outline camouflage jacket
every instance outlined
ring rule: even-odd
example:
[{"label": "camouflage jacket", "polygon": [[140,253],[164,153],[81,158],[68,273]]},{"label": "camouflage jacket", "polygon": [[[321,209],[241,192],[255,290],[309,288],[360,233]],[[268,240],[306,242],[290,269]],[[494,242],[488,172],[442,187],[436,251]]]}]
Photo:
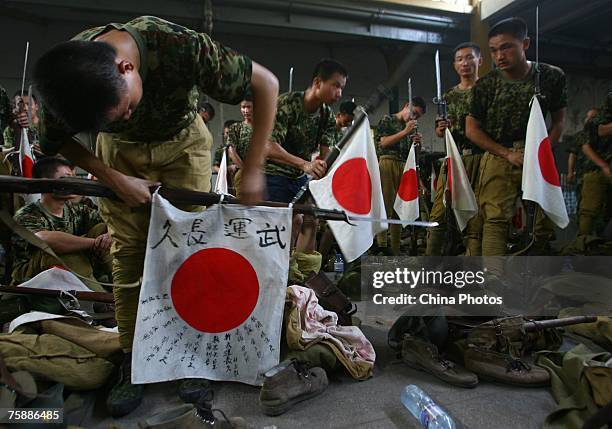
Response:
[{"label": "camouflage jacket", "polygon": [[[4,144],[4,148],[15,147],[19,147],[14,144],[19,144],[19,140],[15,139],[15,128],[10,126],[5,128],[3,132]],[[38,144],[39,140],[38,126],[33,126],[28,129],[28,133],[29,141],[30,145],[34,144]],[[20,136],[17,137],[20,138]]]},{"label": "camouflage jacket", "polygon": [[[11,125],[12,111],[11,102],[9,97],[4,88],[0,86],[0,130],[3,130]],[[0,136],[0,140],[2,141],[2,136]],[[0,144],[4,142],[0,141]]]},{"label": "camouflage jacket", "polygon": [[[612,113],[610,110],[610,100],[611,96],[609,95],[606,104],[599,109],[599,113],[591,121],[586,124],[584,130],[586,135],[587,141],[595,152],[604,160],[609,163],[612,161],[612,136],[602,137],[598,136],[598,129],[599,125],[603,125],[612,122]],[[599,168],[588,159],[591,166],[590,170],[595,170]]]},{"label": "camouflage jacket", "polygon": [[[189,125],[195,118],[199,96],[198,90],[219,101],[234,104],[240,102],[250,90],[252,64],[250,59],[212,40],[206,35],[156,17],[142,16],[124,24],[112,24],[87,30],[76,36],[76,40],[92,40],[104,33],[115,29],[128,32],[134,39],[139,49],[141,66],[139,71],[143,82],[143,96],[138,106],[128,120],[119,120],[109,125],[102,131],[120,134],[124,140],[149,143],[167,140]],[[72,136],[53,116],[42,108],[40,148],[47,154],[54,154],[64,142]]]},{"label": "camouflage jacket", "polygon": [[582,145],[588,143],[589,138],[587,129],[586,128],[573,134],[564,136],[564,141],[567,145],[567,151],[576,155],[575,168],[576,185],[579,189],[582,182],[582,177],[585,172],[591,171],[596,167],[595,164],[590,161],[582,151]]},{"label": "camouflage jacket", "polygon": [[233,146],[241,160],[245,160],[252,136],[252,126],[244,122],[240,122],[232,125],[229,129],[228,137],[226,143]]},{"label": "camouflage jacket", "polygon": [[448,117],[451,123],[450,130],[459,150],[470,149],[476,154],[485,152],[481,148],[474,144],[466,137],[465,130],[466,117],[469,115],[472,95],[472,89],[461,89],[457,86],[447,91],[444,97],[447,103],[447,107]]},{"label": "camouflage jacket", "polygon": [[[33,233],[44,231],[57,231],[78,236],[82,236],[88,233],[91,228],[102,221],[98,211],[89,204],[81,203],[74,204],[69,202],[65,202],[63,217],[58,217],[50,213],[42,206],[40,201],[28,204],[17,211],[14,217],[15,221],[29,230]],[[20,237],[14,234],[13,239],[17,264],[25,263],[29,259],[31,250],[29,245]]]},{"label": "camouflage jacket", "polygon": [[[308,113],[304,107],[304,92],[293,92],[283,94],[279,97],[275,122],[271,140],[279,144],[289,153],[308,161],[311,159],[311,155],[318,150],[320,145],[328,147],[335,144],[335,119],[332,109],[324,103],[315,113]],[[286,176],[292,178],[303,176],[303,171],[268,159],[265,169],[265,174]]]},{"label": "camouflage jacket", "polygon": [[402,161],[406,161],[411,145],[411,141],[409,136],[403,137],[400,141],[389,147],[385,148],[381,147],[380,140],[384,137],[396,134],[405,128],[405,123],[397,119],[395,115],[385,115],[380,121],[374,132],[374,138],[377,154],[379,157],[384,155],[393,156]]},{"label": "camouflage jacket", "polygon": [[[514,141],[524,141],[530,112],[530,102],[534,94],[535,71],[533,62],[530,71],[524,79],[517,81],[512,81],[503,77],[499,69],[495,69],[477,81],[472,90],[472,100],[469,114],[479,121],[484,131],[496,142],[510,147]],[[549,112],[555,112],[567,107],[567,93],[564,73],[561,69],[544,63],[540,63],[540,72],[541,92],[544,97],[540,101],[544,116]]]}]

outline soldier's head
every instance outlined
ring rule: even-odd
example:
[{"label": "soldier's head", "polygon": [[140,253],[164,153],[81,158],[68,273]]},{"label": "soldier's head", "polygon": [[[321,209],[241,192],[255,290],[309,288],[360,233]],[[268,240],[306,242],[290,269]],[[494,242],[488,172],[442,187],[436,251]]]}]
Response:
[{"label": "soldier's head", "polygon": [[252,97],[248,95],[245,99],[241,101],[240,106],[240,110],[241,114],[246,121],[252,121],[253,105]]},{"label": "soldier's head", "polygon": [[[58,179],[62,177],[71,177],[75,176],[74,167],[70,162],[63,158],[54,156],[50,156],[39,159],[34,165],[32,171],[33,178],[41,179]],[[50,194],[42,194],[42,198],[52,198],[69,201],[77,196],[75,195]]]},{"label": "soldier's head", "polygon": [[340,63],[332,59],[322,59],[316,66],[313,72],[311,86],[315,93],[316,97],[324,103],[328,104],[332,104],[338,101],[342,96],[342,92],[346,84],[348,74],[345,67]]},{"label": "soldier's head", "polygon": [[455,70],[460,77],[468,78],[472,78],[478,75],[478,69],[482,64],[481,51],[478,44],[471,42],[465,42],[456,46],[453,52],[453,63]]},{"label": "soldier's head", "polygon": [[584,121],[585,124],[591,121],[596,117],[599,112],[600,111],[596,108],[591,108],[586,114]]},{"label": "soldier's head", "polygon": [[345,101],[340,104],[339,110],[336,116],[336,127],[340,129],[351,125],[354,119],[354,112],[357,106],[354,102],[350,101]]},{"label": "soldier's head", "polygon": [[38,103],[35,95],[32,93],[32,101],[27,94],[24,94],[22,98],[21,91],[19,90],[14,93],[13,98],[13,106],[15,109],[19,109],[22,102],[23,109],[27,112],[31,101],[32,107],[32,116],[36,118],[38,107]]},{"label": "soldier's head", "polygon": [[137,107],[142,97],[142,79],[134,63],[118,56],[114,47],[105,42],[69,41],[58,44],[45,53],[35,64],[33,75],[35,85],[44,104],[54,116],[74,132],[100,130],[107,124],[128,119]]},{"label": "soldier's head", "polygon": [[491,28],[488,34],[489,47],[492,59],[497,67],[503,71],[512,72],[526,63],[526,52],[530,44],[530,40],[527,34],[527,23],[521,18],[514,17],[500,21]]},{"label": "soldier's head", "polygon": [[205,123],[207,123],[213,119],[215,115],[215,111],[213,106],[208,102],[203,102],[199,107],[198,112],[200,116],[201,116]]},{"label": "soldier's head", "polygon": [[226,139],[228,136],[230,127],[239,121],[233,120],[228,120],[224,122],[223,134],[223,138]]},{"label": "soldier's head", "polygon": [[419,96],[415,96],[412,100],[412,111],[409,110],[410,104],[407,100],[400,114],[403,121],[406,122],[413,119],[418,119],[423,116],[426,112],[426,103],[424,99]]}]

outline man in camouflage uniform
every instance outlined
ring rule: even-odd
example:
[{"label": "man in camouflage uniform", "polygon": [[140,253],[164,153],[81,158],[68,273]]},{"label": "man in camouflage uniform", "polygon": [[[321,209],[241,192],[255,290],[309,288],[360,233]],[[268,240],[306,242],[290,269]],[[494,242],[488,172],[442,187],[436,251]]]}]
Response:
[{"label": "man in camouflage uniform", "polygon": [[[448,123],[441,118],[436,119],[436,133],[438,137],[444,138],[445,130],[448,126],[461,154],[468,178],[475,192],[477,186],[480,163],[483,152],[481,148],[471,143],[465,135],[465,119],[469,112],[471,100],[471,91],[478,78],[478,70],[482,62],[480,48],[477,44],[468,42],[458,45],[454,51],[454,68],[460,78],[460,83],[448,91],[444,96],[447,103]],[[436,194],[429,220],[438,222],[439,226],[428,229],[426,256],[438,256],[442,255],[446,239],[445,235],[447,228],[446,211],[444,203],[444,190],[446,182],[446,163],[444,163],[438,177]],[[466,255],[476,256],[481,254],[481,237],[482,221],[480,215],[475,215],[468,223],[464,234],[465,238]]]},{"label": "man in camouflage uniform", "polygon": [[[469,115],[466,120],[466,137],[487,152],[481,160],[480,175],[478,187],[479,207],[483,220],[482,252],[484,256],[505,255],[508,250],[507,241],[508,229],[516,208],[516,202],[521,192],[522,170],[526,130],[530,111],[530,101],[534,95],[535,73],[535,64],[527,61],[525,53],[530,43],[525,22],[518,18],[511,18],[494,25],[489,32],[489,48],[497,68],[478,80],[472,90],[472,101]],[[541,105],[544,116],[551,111],[550,143],[554,145],[562,135],[567,99],[564,73],[561,69],[547,64],[540,64]],[[545,247],[552,234],[552,223],[537,210],[536,225],[536,246]]]},{"label": "man in camouflage uniform", "polygon": [[[85,277],[98,278],[108,281],[111,273],[111,263],[110,252],[111,238],[97,210],[86,204],[70,202],[74,195],[60,195],[45,193],[38,202],[28,204],[16,212],[15,217],[16,222],[25,227],[44,241],[68,264],[70,269]],[[18,284],[28,280],[45,270],[61,263],[41,250],[30,245],[20,237],[14,235],[15,241],[16,259],[12,273],[13,281]],[[32,175],[36,178],[56,179],[67,176],[75,176],[71,164],[63,159],[54,157],[48,157],[42,159],[35,164]],[[92,290],[104,291],[98,283],[92,282],[87,284]]]},{"label": "man in camouflage uniform", "polygon": [[[38,115],[38,103],[34,94],[31,101],[28,95],[21,97],[20,90],[14,94],[13,101],[13,112],[15,119],[14,124],[8,126],[3,129],[4,145],[4,149],[9,149],[18,148],[21,129],[28,128],[28,133],[29,141],[37,155],[40,154],[38,143],[39,138],[38,127],[39,120]],[[32,103],[31,111],[32,115],[32,124],[29,123],[28,113],[30,102]]]},{"label": "man in camouflage uniform", "polygon": [[[406,102],[402,110],[392,115],[385,115],[380,121],[374,133],[374,138],[379,159],[379,164],[381,183],[385,208],[388,218],[395,219],[399,218],[393,207],[407,158],[413,141],[417,143],[421,142],[421,135],[415,132],[417,128],[417,121],[426,111],[426,102],[420,97],[414,97],[412,101],[412,112],[410,108],[410,103]],[[394,255],[399,255],[402,225],[390,225],[388,230],[391,237],[391,250]],[[387,248],[387,230],[377,235],[377,243],[380,248]]]},{"label": "man in camouflage uniform", "polygon": [[571,135],[565,135],[563,141],[567,145],[568,159],[568,172],[566,178],[568,184],[573,184],[576,190],[576,198],[580,202],[580,195],[584,173],[590,168],[588,160],[582,150],[582,146],[588,142],[587,124],[591,123],[598,113],[598,109],[592,109],[587,112],[584,122],[583,128]]},{"label": "man in camouflage uniform", "polygon": [[335,143],[335,121],[333,111],[330,106],[341,98],[343,89],[346,84],[347,74],[346,69],[339,63],[330,59],[324,59],[318,63],[313,74],[311,86],[305,91],[296,91],[283,94],[279,97],[276,118],[269,148],[268,159],[265,171],[269,201],[290,202],[307,180],[306,174],[318,179],[325,174],[327,167],[322,160],[311,160],[313,154],[318,150],[322,159],[329,151],[329,147]]},{"label": "man in camouflage uniform", "polygon": [[[607,214],[605,209],[609,199],[612,182],[612,132],[606,130],[612,122],[612,91],[608,96],[605,104],[592,121],[586,123],[585,128],[586,139],[581,146],[581,150],[588,159],[585,163],[585,171],[582,182],[578,224],[578,234],[583,235],[590,235],[595,233],[595,220],[602,212]],[[609,217],[604,220],[608,221]]]},{"label": "man in camouflage uniform", "polygon": [[241,168],[243,164],[243,160],[246,159],[252,136],[252,116],[253,104],[251,98],[246,98],[240,102],[240,110],[243,117],[243,122],[237,122],[229,127],[226,143],[228,150],[228,157],[237,168],[233,176],[233,182],[236,189],[236,197],[240,199],[240,188],[242,173]]},{"label": "man in camouflage uniform", "polygon": [[[150,208],[145,204],[151,201],[150,187],[161,183],[169,187],[201,191],[210,191],[212,138],[196,109],[200,91],[222,102],[237,103],[249,93],[253,94],[255,115],[252,149],[243,169],[243,198],[250,204],[261,199],[264,185],[260,168],[265,156],[265,146],[272,127],[278,87],[277,80],[268,70],[202,34],[156,17],[144,16],[123,24],[112,24],[83,31],[71,41],[58,44],[39,59],[34,68],[34,81],[42,99],[40,148],[47,154],[60,153],[113,189],[122,201],[100,200],[101,212],[113,239],[113,281],[118,284],[131,284],[142,277]],[[131,385],[129,365],[138,305],[139,288],[115,288],[115,305],[121,345],[126,355],[119,382],[111,392],[107,405],[114,416],[124,415],[133,410],[142,400],[142,386]],[[72,138],[77,132],[97,130],[97,157],[91,154]],[[189,206],[181,209],[194,211],[202,208]]]}]

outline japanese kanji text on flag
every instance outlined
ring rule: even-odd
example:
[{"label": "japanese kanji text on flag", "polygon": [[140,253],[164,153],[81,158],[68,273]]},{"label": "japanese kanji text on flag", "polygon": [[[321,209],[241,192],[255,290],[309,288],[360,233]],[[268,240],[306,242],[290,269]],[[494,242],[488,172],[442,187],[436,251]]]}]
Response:
[{"label": "japanese kanji text on flag", "polygon": [[538,99],[533,97],[526,135],[522,180],[523,199],[536,202],[550,219],[560,228],[564,228],[570,223],[553,154],[545,122]]},{"label": "japanese kanji text on flag", "polygon": [[[326,176],[319,180],[314,180],[309,183],[309,188],[319,208],[344,210],[348,215],[368,216],[383,219],[387,218],[381,189],[379,168],[368,119],[366,117],[343,149],[335,162],[331,167]],[[345,258],[349,262],[355,260],[371,247],[376,234],[387,229],[387,223],[382,223],[359,221],[352,221],[353,225],[339,221],[329,221],[329,226]]]},{"label": "japanese kanji text on flag", "polygon": [[246,207],[217,205],[200,212],[189,213],[177,209],[156,193],[153,200],[143,280],[140,293],[132,363],[132,382],[137,384],[159,382],[185,378],[236,381],[259,386],[265,371],[278,364],[281,327],[288,271],[292,212],[290,208]]}]

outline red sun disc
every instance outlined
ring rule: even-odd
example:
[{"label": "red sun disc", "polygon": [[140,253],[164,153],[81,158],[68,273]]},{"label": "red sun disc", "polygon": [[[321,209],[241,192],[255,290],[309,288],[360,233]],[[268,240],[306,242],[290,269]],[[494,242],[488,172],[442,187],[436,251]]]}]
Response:
[{"label": "red sun disc", "polygon": [[172,280],[171,289],[171,296],[176,312],[188,325],[201,332],[214,333],[224,332],[235,328],[244,322],[251,314],[257,304],[259,293],[259,285],[256,272],[248,260],[238,253],[228,249],[220,248],[209,248],[198,251],[185,260],[177,270]]},{"label": "red sun disc", "polygon": [[344,162],[334,173],[332,180],[332,192],[334,197],[343,208],[353,213],[361,215],[365,215],[369,214],[371,210],[372,188],[371,179],[365,158],[353,158]]},{"label": "red sun disc", "polygon": [[411,201],[416,199],[418,195],[418,186],[416,170],[411,168],[403,173],[398,192],[399,197],[404,201]]},{"label": "red sun disc", "polygon": [[552,185],[556,186],[560,186],[560,181],[549,139],[547,136],[540,144],[538,150],[538,160],[541,172],[543,177],[546,181]]}]

